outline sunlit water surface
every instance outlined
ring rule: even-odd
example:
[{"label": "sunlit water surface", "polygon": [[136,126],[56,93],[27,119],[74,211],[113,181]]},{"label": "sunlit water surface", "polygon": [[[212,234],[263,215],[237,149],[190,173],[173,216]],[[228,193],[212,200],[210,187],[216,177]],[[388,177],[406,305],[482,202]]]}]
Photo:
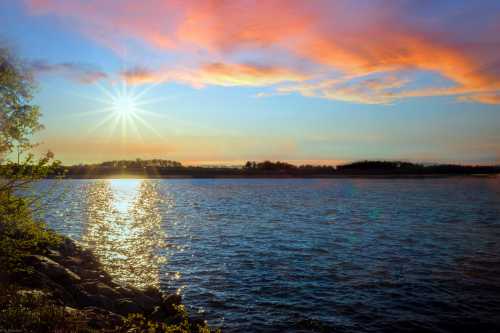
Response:
[{"label": "sunlit water surface", "polygon": [[500,332],[500,179],[484,178],[451,178],[440,179],[230,180],[81,180],[45,181],[37,185],[37,191],[51,190],[45,199],[50,207],[43,216],[53,228],[84,243],[93,249],[106,268],[118,281],[142,287],[156,284],[166,291],[180,293],[193,313],[203,315],[213,324],[222,326],[228,332],[258,331],[291,332],[303,331],[342,332],[416,331],[467,332],[474,328],[480,332]]}]

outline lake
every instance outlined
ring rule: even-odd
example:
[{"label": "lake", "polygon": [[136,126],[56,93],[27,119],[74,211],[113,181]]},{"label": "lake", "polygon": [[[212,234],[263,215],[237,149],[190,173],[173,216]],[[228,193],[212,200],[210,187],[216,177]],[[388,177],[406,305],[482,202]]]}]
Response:
[{"label": "lake", "polygon": [[225,332],[376,332],[384,331],[500,332],[500,178],[459,177],[434,179],[252,179],[78,180],[46,181],[36,184],[35,191],[49,191],[43,199],[48,208],[42,216],[51,227],[91,247],[107,269],[118,281],[138,286],[155,285],[168,292],[180,293],[192,313],[206,318],[211,324],[223,327]]}]

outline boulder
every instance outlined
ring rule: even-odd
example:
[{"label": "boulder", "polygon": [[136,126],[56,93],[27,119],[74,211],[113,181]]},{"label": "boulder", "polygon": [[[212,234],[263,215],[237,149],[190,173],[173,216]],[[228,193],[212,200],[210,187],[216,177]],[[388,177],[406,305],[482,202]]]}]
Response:
[{"label": "boulder", "polygon": [[60,251],[52,249],[49,249],[47,255],[48,257],[57,262],[59,262],[63,257],[60,252]]},{"label": "boulder", "polygon": [[167,315],[166,313],[161,306],[155,306],[149,317],[149,319],[155,321],[160,321],[158,322],[164,321]]},{"label": "boulder", "polygon": [[113,329],[118,326],[122,325],[124,321],[124,318],[116,313],[99,308],[95,307],[86,307],[82,312],[86,319],[89,326],[96,329],[101,330],[106,330]]},{"label": "boulder", "polygon": [[97,280],[101,278],[102,272],[97,270],[87,269],[77,266],[69,266],[69,268],[84,280]]},{"label": "boulder", "polygon": [[47,257],[39,255],[32,255],[26,258],[27,264],[32,266],[37,271],[45,275],[59,283],[78,283],[81,279],[78,275],[51,259]]},{"label": "boulder", "polygon": [[127,315],[133,313],[138,313],[142,312],[142,308],[136,303],[134,302],[130,299],[125,298],[123,299],[119,299],[115,304],[114,303],[116,312],[117,312],[123,315]]},{"label": "boulder", "polygon": [[123,294],[126,298],[130,298],[134,297],[137,293],[137,291],[128,287],[119,286],[115,288],[117,292],[119,292],[122,296]]},{"label": "boulder", "polygon": [[16,292],[19,296],[23,297],[36,298],[49,298],[53,297],[52,293],[45,291],[37,289],[21,289]]},{"label": "boulder", "polygon": [[68,267],[70,267],[74,266],[79,267],[81,266],[83,262],[82,258],[74,256],[65,256],[67,257],[62,257],[60,258],[60,262],[64,265]]},{"label": "boulder", "polygon": [[103,295],[100,295],[84,294],[85,296],[81,299],[82,303],[78,304],[80,306],[92,306],[101,308],[107,310],[112,311],[114,308],[114,301],[107,297]]},{"label": "boulder", "polygon": [[167,315],[172,315],[177,313],[178,312],[176,308],[177,306],[181,305],[182,299],[181,295],[175,294],[170,294],[168,295],[164,295],[161,304]]},{"label": "boulder", "polygon": [[80,311],[78,309],[68,306],[64,306],[64,310],[65,314],[76,316]]},{"label": "boulder", "polygon": [[142,292],[149,297],[150,297],[155,300],[158,304],[162,302],[163,293],[157,288],[152,286],[147,288]]},{"label": "boulder", "polygon": [[131,299],[142,308],[142,312],[150,313],[154,310],[155,306],[159,305],[158,301],[144,294],[140,293],[138,293],[132,298]]},{"label": "boulder", "polygon": [[77,247],[74,241],[68,238],[64,238],[60,245],[58,249],[61,254],[65,256],[69,256],[74,255],[77,251]]},{"label": "boulder", "polygon": [[88,281],[90,282],[85,282],[81,284],[81,287],[90,294],[99,295],[103,295],[110,298],[117,298],[122,296],[119,292],[108,285],[102,282],[98,281]]}]

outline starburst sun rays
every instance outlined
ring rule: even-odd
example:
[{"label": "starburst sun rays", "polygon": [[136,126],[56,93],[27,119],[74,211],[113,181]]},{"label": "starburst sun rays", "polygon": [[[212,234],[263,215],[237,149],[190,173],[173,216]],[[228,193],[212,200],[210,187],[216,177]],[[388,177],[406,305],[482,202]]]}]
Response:
[{"label": "starburst sun rays", "polygon": [[146,95],[152,87],[148,87],[139,91],[127,84],[125,80],[116,84],[112,84],[109,88],[99,83],[95,83],[101,92],[103,97],[80,96],[98,102],[101,106],[96,109],[77,114],[83,116],[88,116],[97,114],[105,116],[87,130],[88,134],[91,134],[102,128],[107,128],[109,138],[118,134],[121,136],[121,142],[125,144],[132,134],[144,143],[144,138],[143,133],[152,133],[161,138],[162,136],[147,120],[147,116],[152,116],[165,118],[165,115],[145,109],[147,105],[159,102],[169,98],[147,98]]}]

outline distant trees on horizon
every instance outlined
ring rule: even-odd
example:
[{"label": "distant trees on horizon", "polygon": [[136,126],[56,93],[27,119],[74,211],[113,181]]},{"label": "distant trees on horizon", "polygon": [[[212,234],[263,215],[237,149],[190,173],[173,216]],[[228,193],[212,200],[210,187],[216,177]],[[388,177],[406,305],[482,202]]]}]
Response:
[{"label": "distant trees on horizon", "polygon": [[95,167],[118,168],[143,168],[148,167],[171,168],[180,168],[184,166],[180,162],[172,160],[156,159],[151,159],[145,160],[138,158],[134,160],[117,160],[107,161],[99,163],[87,165],[85,164],[79,164],[80,167]]},{"label": "distant trees on horizon", "polygon": [[84,178],[103,177],[118,175],[131,175],[145,177],[196,177],[200,178],[227,177],[328,177],[358,175],[440,175],[495,174],[500,173],[500,166],[474,166],[443,164],[429,165],[400,161],[359,161],[336,166],[328,165],[295,165],[287,162],[277,161],[248,161],[241,167],[207,166],[184,166],[181,162],[165,159],[138,159],[132,160],[115,160],[92,164],[84,164],[61,167],[56,171],[60,173],[65,172],[68,177],[80,177]]}]

